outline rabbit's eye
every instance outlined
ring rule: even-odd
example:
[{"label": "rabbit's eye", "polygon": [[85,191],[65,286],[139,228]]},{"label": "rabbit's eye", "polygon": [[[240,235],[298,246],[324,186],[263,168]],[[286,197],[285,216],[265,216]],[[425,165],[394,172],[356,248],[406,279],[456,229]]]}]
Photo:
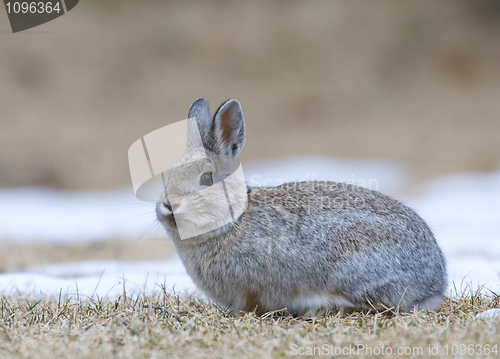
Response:
[{"label": "rabbit's eye", "polygon": [[209,186],[213,185],[213,180],[212,173],[210,172],[206,173],[204,173],[200,178],[200,185],[205,186]]}]

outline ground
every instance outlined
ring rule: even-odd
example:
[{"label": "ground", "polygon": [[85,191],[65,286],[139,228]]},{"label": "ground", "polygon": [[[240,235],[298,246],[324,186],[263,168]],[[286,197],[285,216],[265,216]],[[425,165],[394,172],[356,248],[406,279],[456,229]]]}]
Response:
[{"label": "ground", "polygon": [[20,296],[0,299],[0,357],[5,358],[144,358],[290,358],[295,356],[308,357],[376,357],[380,358],[408,356],[422,358],[453,357],[499,357],[500,319],[475,319],[476,314],[499,304],[499,296],[484,290],[466,292],[446,298],[438,312],[401,314],[390,309],[380,313],[356,313],[345,316],[333,313],[319,318],[295,318],[281,316],[279,312],[272,312],[259,317],[252,313],[230,313],[214,304],[191,297],[182,298],[164,290],[131,298],[125,293],[116,299],[64,297],[37,299]]},{"label": "ground", "polygon": [[420,180],[455,172],[496,170],[500,163],[500,41],[500,6],[493,0],[435,2],[347,1],[277,1],[228,2],[224,1],[88,1],[80,2],[69,14],[27,32],[11,35],[5,12],[0,12],[0,160],[0,186],[43,186],[78,189],[113,188],[131,183],[126,153],[130,145],[142,136],[163,126],[185,119],[190,105],[197,97],[204,96],[210,101],[213,110],[227,98],[237,98],[242,104],[247,121],[247,141],[241,156],[242,160],[277,158],[308,154],[342,158],[384,158],[396,160],[410,165]]}]

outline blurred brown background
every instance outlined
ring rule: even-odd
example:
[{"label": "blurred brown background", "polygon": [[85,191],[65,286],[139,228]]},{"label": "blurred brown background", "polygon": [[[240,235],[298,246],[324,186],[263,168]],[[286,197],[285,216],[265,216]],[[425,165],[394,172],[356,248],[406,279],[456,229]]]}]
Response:
[{"label": "blurred brown background", "polygon": [[242,155],[243,160],[309,154],[346,158],[387,158],[402,161],[411,166],[419,179],[465,170],[491,171],[500,167],[500,1],[210,1],[82,1],[70,13],[42,26],[16,34],[11,33],[5,10],[0,12],[0,186],[49,186],[63,188],[108,188],[130,184],[127,156],[128,147],[141,136],[162,126],[184,119],[191,103],[200,95],[210,100],[213,111],[226,98],[237,98],[242,103],[247,122],[247,143]]}]

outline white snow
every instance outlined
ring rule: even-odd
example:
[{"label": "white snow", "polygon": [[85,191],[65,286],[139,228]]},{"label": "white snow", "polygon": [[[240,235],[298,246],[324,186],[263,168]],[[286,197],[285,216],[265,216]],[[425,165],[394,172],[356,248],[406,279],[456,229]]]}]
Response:
[{"label": "white snow", "polygon": [[298,157],[243,163],[245,175],[249,186],[274,186],[290,182],[310,180],[328,180],[349,183],[384,192],[395,193],[403,188],[409,179],[409,169],[402,164],[384,160],[344,160],[315,156],[301,156]]},{"label": "white snow", "polygon": [[492,319],[490,318],[500,319],[500,309],[495,308],[491,308],[477,314],[475,318],[478,319]]},{"label": "white snow", "polygon": [[459,289],[467,283],[472,283],[473,287],[484,285],[498,294],[500,290],[500,171],[489,173],[466,173],[446,176],[422,185],[422,195],[405,202],[422,216],[431,227],[447,258],[449,277]]},{"label": "white snow", "polygon": [[[242,163],[248,184],[273,185],[294,180],[326,179],[353,183],[394,195],[416,210],[430,225],[447,258],[451,290],[455,287],[460,291],[470,284],[475,288],[482,285],[496,292],[500,293],[500,171],[488,173],[466,173],[443,177],[420,185],[417,196],[403,198],[400,193],[412,177],[405,166],[387,161],[349,161],[316,157],[299,157],[247,163]],[[160,227],[155,226],[155,204],[137,201],[131,187],[110,191],[63,191],[41,188],[0,188],[0,242],[14,241],[54,243],[103,240],[111,237],[128,238],[164,237]],[[124,287],[128,294],[159,289],[158,285],[163,284],[177,292],[195,292],[196,289],[177,256],[163,262],[137,262],[91,261],[48,265],[30,268],[21,273],[0,273],[0,293],[37,295],[41,292],[48,295],[69,294],[75,296],[113,296],[123,293]]]},{"label": "white snow", "polygon": [[180,260],[177,256],[169,261],[150,261],[130,262],[108,261],[85,261],[63,264],[53,264],[30,268],[30,272],[0,274],[0,291],[7,295],[12,294],[35,296],[41,292],[47,295],[55,295],[60,292],[65,295],[82,298],[89,297],[112,297],[126,293],[131,296],[144,292],[159,291],[162,284],[170,292],[174,291],[181,294],[190,293],[198,293],[194,284],[186,273]]},{"label": "white snow", "polygon": [[[131,187],[107,192],[73,191],[61,191],[43,188],[28,188],[0,189],[0,240],[65,242],[72,241],[93,241],[113,237],[129,237],[133,238],[144,236],[156,221],[154,203],[143,202],[136,199]],[[160,230],[156,232],[159,237],[164,236]]]}]

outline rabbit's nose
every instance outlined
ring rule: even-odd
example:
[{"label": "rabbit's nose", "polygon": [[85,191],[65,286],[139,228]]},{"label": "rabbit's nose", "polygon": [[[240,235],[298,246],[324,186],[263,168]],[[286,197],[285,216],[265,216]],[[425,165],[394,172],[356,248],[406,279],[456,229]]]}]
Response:
[{"label": "rabbit's nose", "polygon": [[179,206],[179,204],[175,203],[165,202],[163,203],[168,210],[173,213],[175,212],[175,211]]},{"label": "rabbit's nose", "polygon": [[165,202],[163,203],[166,208],[171,212],[172,212],[172,208],[169,202]]}]

